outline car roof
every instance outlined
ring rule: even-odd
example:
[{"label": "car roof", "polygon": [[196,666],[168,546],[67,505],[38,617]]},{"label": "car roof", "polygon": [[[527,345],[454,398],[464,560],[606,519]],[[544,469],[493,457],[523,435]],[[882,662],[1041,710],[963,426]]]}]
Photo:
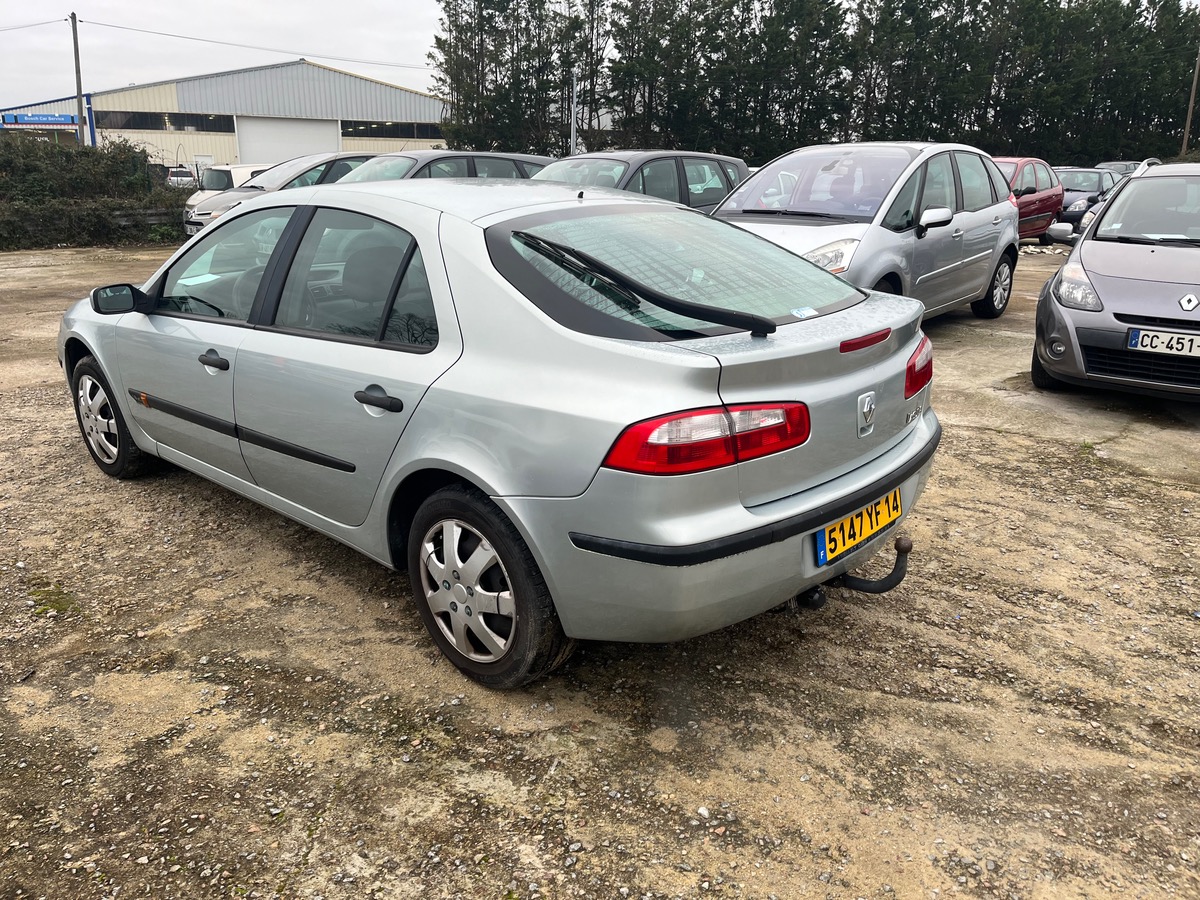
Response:
[{"label": "car roof", "polygon": [[408,202],[476,223],[491,217],[501,220],[512,215],[558,208],[577,208],[582,205],[654,205],[666,208],[687,209],[680,204],[609,188],[573,185],[559,182],[522,179],[493,179],[440,178],[436,179],[410,179],[349,183],[342,182],[312,187],[306,196],[297,189],[254,198],[247,206],[271,205],[270,199],[285,196],[301,203],[342,200],[352,201],[352,195],[365,195]]},{"label": "car roof", "polygon": [[574,160],[583,159],[609,159],[630,162],[646,157],[655,156],[679,156],[683,157],[717,159],[735,163],[744,164],[744,160],[732,156],[704,151],[672,150],[663,149],[625,149],[621,150],[600,151],[581,153],[561,158]]},{"label": "car roof", "polygon": [[444,157],[503,158],[544,164],[553,161],[555,157],[550,157],[524,153],[513,153],[501,151],[462,151],[439,149],[424,149],[421,150],[397,151],[376,155],[382,157],[406,157],[420,161]]},{"label": "car roof", "polygon": [[1170,163],[1150,166],[1140,173],[1134,173],[1130,176],[1139,179],[1172,176],[1193,176],[1200,175],[1200,163]]},{"label": "car roof", "polygon": [[1017,163],[1030,162],[1041,163],[1049,165],[1044,159],[1036,157],[1014,156],[992,156],[993,161],[998,162],[1008,162]]}]

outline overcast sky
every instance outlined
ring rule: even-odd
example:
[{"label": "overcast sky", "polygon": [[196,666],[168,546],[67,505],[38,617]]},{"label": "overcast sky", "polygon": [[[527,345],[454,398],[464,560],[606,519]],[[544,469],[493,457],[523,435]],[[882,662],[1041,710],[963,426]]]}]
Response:
[{"label": "overcast sky", "polygon": [[[270,3],[260,0],[206,0],[202,3],[148,3],[137,0],[78,0],[61,9],[32,2],[6,1],[0,8],[0,109],[75,95],[76,90],[69,13],[78,14],[83,92],[92,92],[280,62],[304,57],[312,61],[420,91],[430,91],[432,72],[427,67],[441,8],[436,0],[338,0],[332,3],[309,0]],[[213,41],[286,51],[281,53],[227,46]]]}]

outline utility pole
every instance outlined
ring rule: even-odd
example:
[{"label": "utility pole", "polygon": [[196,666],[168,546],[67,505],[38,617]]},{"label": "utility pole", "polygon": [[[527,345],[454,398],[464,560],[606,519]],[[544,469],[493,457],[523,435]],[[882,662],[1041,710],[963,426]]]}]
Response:
[{"label": "utility pole", "polygon": [[1181,156],[1187,154],[1189,136],[1197,90],[1197,83],[1200,78],[1200,44],[1198,48],[1196,63],[1194,71],[1184,132]]},{"label": "utility pole", "polygon": [[75,72],[77,92],[76,98],[77,104],[77,141],[80,146],[85,145],[84,114],[82,84],[76,12],[71,12],[70,19],[73,39]]},{"label": "utility pole", "polygon": [[571,119],[570,142],[568,155],[574,155],[576,151],[576,131],[578,114],[577,101],[577,77],[574,68],[572,74],[571,103]]}]

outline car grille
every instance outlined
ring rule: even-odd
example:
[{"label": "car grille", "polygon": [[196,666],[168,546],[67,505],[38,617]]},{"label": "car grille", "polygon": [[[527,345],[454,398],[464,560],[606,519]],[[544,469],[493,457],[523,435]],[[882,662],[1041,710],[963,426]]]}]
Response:
[{"label": "car grille", "polygon": [[1088,374],[1132,379],[1178,386],[1200,388],[1200,358],[1175,356],[1162,354],[1084,346],[1085,367]]},{"label": "car grille", "polygon": [[1114,318],[1125,324],[1141,327],[1162,328],[1167,328],[1191,332],[1200,331],[1200,321],[1194,320],[1188,320],[1160,317],[1123,314],[1115,314]]}]

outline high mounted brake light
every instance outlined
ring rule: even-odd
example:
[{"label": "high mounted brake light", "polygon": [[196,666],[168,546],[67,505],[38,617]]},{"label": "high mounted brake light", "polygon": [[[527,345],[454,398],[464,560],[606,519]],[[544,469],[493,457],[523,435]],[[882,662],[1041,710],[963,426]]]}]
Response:
[{"label": "high mounted brake light", "polygon": [[611,448],[603,463],[605,467],[649,475],[675,475],[711,470],[779,452],[804,444],[811,432],[807,406],[802,403],[766,403],[711,407],[671,414],[636,423],[626,428]]}]

